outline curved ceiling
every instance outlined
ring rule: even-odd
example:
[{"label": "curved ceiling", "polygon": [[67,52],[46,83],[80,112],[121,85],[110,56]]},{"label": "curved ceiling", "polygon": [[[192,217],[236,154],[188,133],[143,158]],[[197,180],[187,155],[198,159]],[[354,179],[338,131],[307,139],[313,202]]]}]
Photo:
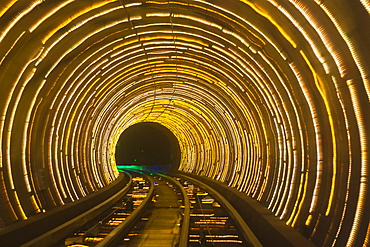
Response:
[{"label": "curved ceiling", "polygon": [[1,219],[7,225],[60,205],[76,200],[114,181],[118,174],[115,164],[115,147],[120,134],[131,125],[142,122],[156,122],[168,128],[178,139],[182,155],[179,169],[213,178],[239,189],[267,206],[277,216],[319,245],[330,246],[340,242],[353,245],[369,241],[369,200],[368,193],[370,81],[369,51],[370,31],[369,19],[370,5],[369,0],[256,0],[132,1],[126,0],[5,0],[0,3],[0,94],[1,120],[0,124],[1,146]]}]

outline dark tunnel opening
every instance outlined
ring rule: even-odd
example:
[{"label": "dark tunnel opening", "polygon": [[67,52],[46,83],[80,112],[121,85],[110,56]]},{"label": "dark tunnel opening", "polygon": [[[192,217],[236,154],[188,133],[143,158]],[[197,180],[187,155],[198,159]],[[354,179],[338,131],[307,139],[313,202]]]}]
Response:
[{"label": "dark tunnel opening", "polygon": [[160,124],[156,123],[145,122],[135,124],[126,129],[121,135],[117,143],[115,156],[116,158],[116,163],[119,168],[132,166],[149,169],[174,170],[178,169],[180,162],[181,154],[179,144],[177,139],[170,130]]}]

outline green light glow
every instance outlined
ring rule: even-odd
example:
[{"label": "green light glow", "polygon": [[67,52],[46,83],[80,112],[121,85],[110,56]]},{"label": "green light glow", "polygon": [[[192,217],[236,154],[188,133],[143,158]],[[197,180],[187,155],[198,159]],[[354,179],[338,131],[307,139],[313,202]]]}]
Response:
[{"label": "green light glow", "polygon": [[117,169],[121,172],[125,170],[144,170],[145,167],[136,165],[117,165]]}]

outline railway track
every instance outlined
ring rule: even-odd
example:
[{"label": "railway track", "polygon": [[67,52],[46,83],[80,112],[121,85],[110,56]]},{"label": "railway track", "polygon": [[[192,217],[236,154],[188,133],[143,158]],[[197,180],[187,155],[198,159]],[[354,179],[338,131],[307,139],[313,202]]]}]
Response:
[{"label": "railway track", "polygon": [[[218,192],[200,181],[182,174],[167,175],[158,173],[146,173],[135,171],[126,171],[130,177],[130,182],[116,195],[113,203],[111,198],[104,202],[110,204],[103,213],[101,213],[88,222],[82,222],[85,214],[90,214],[94,212],[92,209],[77,217],[69,222],[80,222],[79,227],[70,227],[68,234],[54,246],[68,246],[72,247],[91,246],[119,246],[123,247],[140,246],[176,246],[180,247],[215,246],[221,247],[246,246],[262,246],[242,218],[229,202],[222,197]],[[29,242],[23,246],[49,246],[42,243],[44,238],[40,237]],[[65,232],[68,224],[60,228]],[[54,235],[63,236],[63,234],[55,233]]]}]

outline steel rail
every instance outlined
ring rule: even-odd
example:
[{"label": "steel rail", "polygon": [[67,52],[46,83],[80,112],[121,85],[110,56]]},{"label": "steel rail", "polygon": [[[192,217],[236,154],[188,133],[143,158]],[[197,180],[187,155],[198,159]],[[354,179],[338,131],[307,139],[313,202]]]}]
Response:
[{"label": "steel rail", "polygon": [[149,176],[145,174],[141,174],[148,180],[150,184],[150,188],[146,197],[138,207],[127,217],[125,221],[124,221],[114,229],[100,242],[95,246],[98,247],[102,247],[117,246],[118,243],[122,241],[122,237],[129,233],[133,226],[134,226],[138,219],[144,212],[147,207],[151,201],[154,194],[154,188],[153,179]]},{"label": "steel rail", "polygon": [[178,176],[192,182],[193,183],[201,187],[211,194],[225,209],[229,214],[232,219],[233,219],[239,230],[243,236],[243,238],[247,241],[252,245],[256,247],[261,247],[263,246],[253,232],[245,221],[235,208],[231,205],[231,203],[226,199],[218,192],[214,189],[208,185],[200,181],[188,176],[182,174],[178,174]]},{"label": "steel rail", "polygon": [[23,247],[29,247],[50,246],[58,243],[63,239],[67,238],[72,232],[76,231],[108,209],[122,198],[129,190],[131,186],[132,182],[132,177],[130,173],[126,173],[129,177],[129,182],[117,193],[99,204],[76,217],[53,229],[26,243],[20,246]]}]

